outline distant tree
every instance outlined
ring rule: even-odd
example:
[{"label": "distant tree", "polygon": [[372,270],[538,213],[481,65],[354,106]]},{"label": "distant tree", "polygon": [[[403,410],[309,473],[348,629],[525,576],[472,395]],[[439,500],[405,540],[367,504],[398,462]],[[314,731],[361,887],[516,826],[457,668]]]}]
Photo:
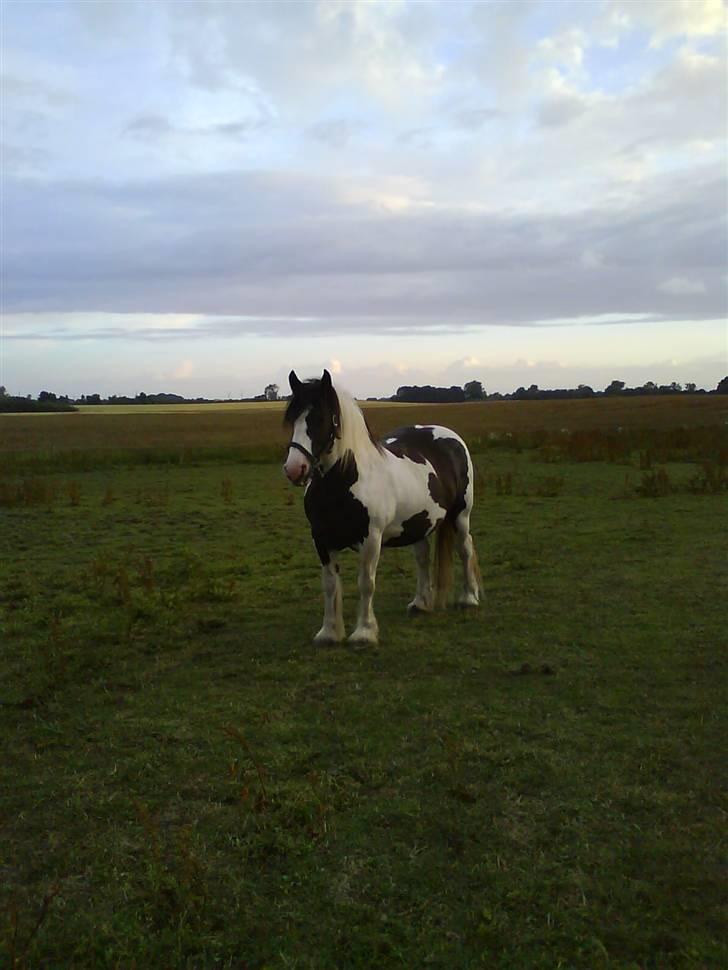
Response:
[{"label": "distant tree", "polygon": [[43,390],[39,393],[38,397],[38,401],[43,402],[56,401],[57,397],[55,393]]},{"label": "distant tree", "polygon": [[528,389],[521,386],[513,393],[512,397],[516,400],[531,400],[538,399],[541,392],[536,384],[531,384]]},{"label": "distant tree", "polygon": [[481,381],[475,380],[464,383],[463,389],[466,400],[483,400],[486,395]]},{"label": "distant tree", "polygon": [[624,390],[626,386],[624,381],[617,380],[613,380],[604,390],[605,395],[617,395],[621,394]]},{"label": "distant tree", "polygon": [[3,398],[8,396],[7,391],[5,386],[1,385],[0,386],[0,398]]},{"label": "distant tree", "polygon": [[714,393],[723,394],[728,394],[728,375],[719,381]]},{"label": "distant tree", "polygon": [[86,396],[86,404],[101,404],[101,399],[100,394],[96,393],[97,394],[91,394]]},{"label": "distant tree", "polygon": [[696,391],[696,384],[692,382],[687,382],[685,385],[685,392],[693,395]]},{"label": "distant tree", "polygon": [[272,383],[265,386],[264,395],[266,401],[277,401],[279,394],[279,385]]},{"label": "distant tree", "polygon": [[453,386],[449,388],[427,385],[423,386],[401,386],[397,390],[394,400],[419,403],[446,403],[461,402],[465,400],[465,394],[461,386]]}]

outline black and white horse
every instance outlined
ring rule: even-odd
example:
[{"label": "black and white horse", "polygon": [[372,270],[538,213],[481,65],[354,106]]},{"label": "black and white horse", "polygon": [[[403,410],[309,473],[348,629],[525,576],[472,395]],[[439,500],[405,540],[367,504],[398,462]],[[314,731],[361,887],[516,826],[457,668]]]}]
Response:
[{"label": "black and white horse", "polygon": [[[473,465],[465,443],[451,430],[437,426],[406,426],[390,433],[381,442],[374,439],[358,406],[349,394],[333,386],[329,372],[324,370],[322,378],[301,382],[292,370],[289,377],[292,394],[285,415],[285,423],[292,428],[284,470],[291,483],[306,486],[304,505],[321,564],[325,607],[323,623],[315,642],[340,642],[344,637],[341,583],[336,559],[340,551],[349,548],[360,549],[359,589],[360,601],[357,622],[349,641],[363,643],[377,643],[378,627],[372,605],[378,561],[382,547],[413,545],[417,567],[417,587],[410,611],[427,611],[444,604],[451,575],[452,546],[456,545],[464,568],[464,588],[458,602],[465,607],[479,605],[480,576],[470,529],[470,517],[473,501]],[[428,536],[437,530],[435,584],[431,580]]]}]

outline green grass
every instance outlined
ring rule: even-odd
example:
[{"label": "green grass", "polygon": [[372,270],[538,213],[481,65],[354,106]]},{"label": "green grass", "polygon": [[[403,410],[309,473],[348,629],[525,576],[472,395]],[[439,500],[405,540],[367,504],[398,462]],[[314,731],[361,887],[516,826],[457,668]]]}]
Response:
[{"label": "green grass", "polygon": [[[619,463],[568,462],[547,447],[542,453],[494,448],[480,455],[474,531],[484,578],[484,606],[476,613],[447,612],[412,620],[404,612],[415,585],[409,549],[384,552],[375,603],[382,636],[378,649],[316,648],[309,642],[322,620],[319,575],[302,508],[302,494],[287,487],[278,467],[214,460],[202,464],[122,465],[5,480],[3,532],[9,554],[0,562],[2,704],[1,857],[4,961],[16,967],[281,967],[705,968],[726,966],[720,891],[726,877],[725,808],[719,783],[725,726],[726,491],[699,490],[700,465],[668,463],[666,493],[646,498],[638,453]],[[343,557],[347,628],[355,613],[355,555]]]}]

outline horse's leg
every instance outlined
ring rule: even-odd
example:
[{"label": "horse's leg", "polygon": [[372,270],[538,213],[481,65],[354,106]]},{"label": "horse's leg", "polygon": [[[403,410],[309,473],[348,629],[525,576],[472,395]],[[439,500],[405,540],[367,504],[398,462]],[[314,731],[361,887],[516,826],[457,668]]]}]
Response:
[{"label": "horse's leg", "polygon": [[417,569],[417,581],[415,597],[408,605],[408,611],[413,614],[422,611],[430,612],[433,607],[433,601],[430,570],[430,553],[428,537],[414,544],[413,548],[415,556]]},{"label": "horse's leg", "polygon": [[459,515],[455,521],[455,544],[463,566],[463,591],[457,601],[459,605],[466,607],[479,605],[479,595],[481,583],[477,557],[470,531],[470,522],[469,509]]},{"label": "horse's leg", "polygon": [[338,642],[344,639],[345,634],[343,618],[341,581],[335,553],[329,553],[328,561],[322,565],[322,584],[324,596],[324,612],[323,625],[314,638],[315,643]]},{"label": "horse's leg", "polygon": [[378,639],[378,626],[373,609],[373,598],[375,587],[376,571],[381,550],[381,532],[371,530],[361,547],[358,585],[360,594],[359,610],[356,627],[349,638],[350,642],[375,644]]}]

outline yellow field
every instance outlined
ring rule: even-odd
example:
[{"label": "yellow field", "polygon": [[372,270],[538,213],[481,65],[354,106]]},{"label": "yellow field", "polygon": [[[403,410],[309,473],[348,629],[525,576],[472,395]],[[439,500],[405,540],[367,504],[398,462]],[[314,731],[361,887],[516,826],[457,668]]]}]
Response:
[{"label": "yellow field", "polygon": [[243,411],[247,412],[274,409],[283,410],[286,402],[252,402],[224,401],[212,403],[157,404],[135,405],[79,405],[79,411],[83,413],[109,414],[120,413],[128,414],[143,413],[200,413],[211,409],[228,412]]},{"label": "yellow field", "polygon": [[[287,432],[282,426],[283,402],[226,403],[210,405],[88,406],[75,413],[0,415],[0,452],[47,450],[230,447],[285,443]],[[517,402],[512,401],[459,404],[398,404],[375,402],[361,404],[373,430],[378,436],[395,427],[413,423],[440,423],[452,428],[468,439],[498,433],[569,429],[649,428],[654,429],[724,425],[728,420],[728,398],[721,395],[708,395]]]}]

